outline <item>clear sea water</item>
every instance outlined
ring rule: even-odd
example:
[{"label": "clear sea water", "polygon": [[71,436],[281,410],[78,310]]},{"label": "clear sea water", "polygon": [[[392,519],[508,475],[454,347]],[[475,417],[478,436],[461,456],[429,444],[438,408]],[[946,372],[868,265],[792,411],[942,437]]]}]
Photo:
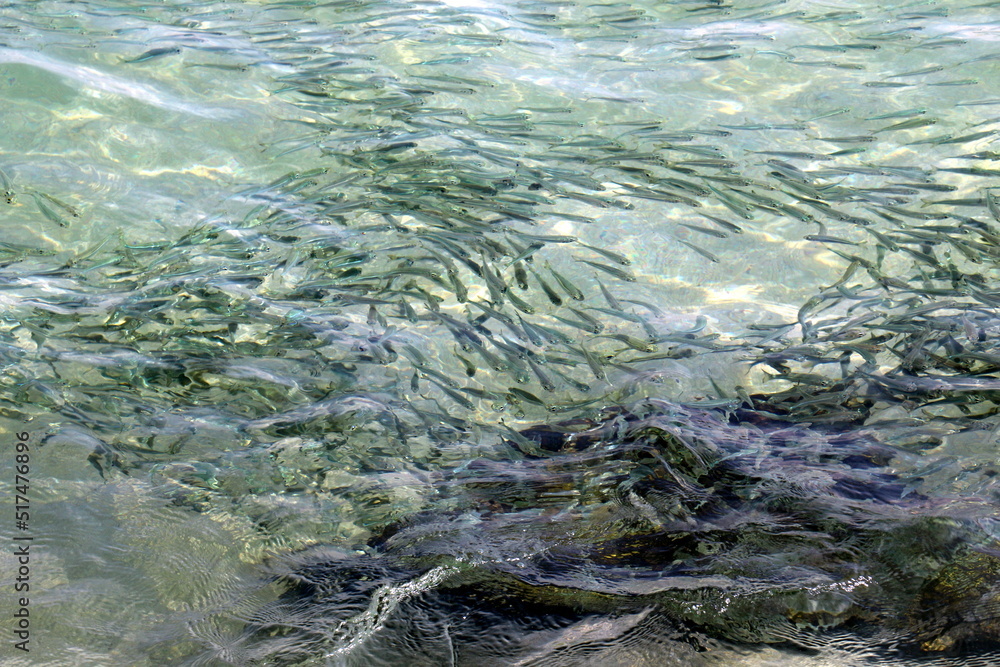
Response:
[{"label": "clear sea water", "polygon": [[[940,168],[996,169],[1000,118],[1000,4],[984,2],[487,2],[455,0],[402,3],[342,0],[338,2],[8,2],[0,15],[0,164],[10,199],[0,203],[0,434],[2,445],[3,665],[284,664],[247,647],[246,624],[283,592],[263,574],[273,560],[318,547],[361,557],[387,528],[416,514],[465,513],[448,486],[476,461],[527,465],[506,455],[503,429],[592,415],[592,410],[650,397],[693,404],[787,389],[773,367],[750,363],[766,348],[720,349],[779,323],[797,326],[802,305],[843,276],[851,252],[874,252],[876,237],[851,221],[772,207],[737,215],[724,201],[733,188],[789,203],[794,189],[768,177],[775,159],[843,188],[884,188],[884,203],[918,213],[945,211],[996,223],[985,204],[934,204],[931,200],[987,198],[997,174],[935,171]],[[661,334],[695,331],[703,344],[667,358],[607,368],[607,380],[596,378],[582,354],[560,368],[568,378],[549,392],[528,366],[512,381],[432,310],[466,322],[486,312],[462,302],[441,276],[446,263],[457,263],[472,301],[495,302],[489,279],[478,278],[442,245],[427,245],[422,234],[514,212],[511,225],[530,235],[567,237],[623,256],[627,266],[572,242],[541,241],[532,267],[560,291],[553,269],[586,293],[580,308],[603,307],[605,285]],[[590,643],[597,657],[565,657],[565,664],[849,665],[894,663],[837,623],[818,645],[803,648],[773,635],[742,643],[726,630],[703,651],[649,621],[650,609],[626,609],[544,637],[518,664],[548,664],[557,647]],[[888,400],[877,419],[919,419],[926,436],[889,470],[948,507],[966,501],[969,525],[993,537],[994,491],[980,476],[996,464],[996,423],[988,414],[971,433],[953,427],[949,405],[917,414]],[[311,636],[312,654],[295,664],[419,664],[393,642],[395,607],[437,586],[450,570],[434,571],[382,591],[389,602],[366,618],[361,611]],[[31,653],[13,649],[14,572],[15,434],[30,433]],[[570,311],[553,307],[534,282],[524,296],[547,325],[572,332],[575,345],[622,361],[623,344],[572,329]],[[565,171],[496,210],[497,179],[545,167]],[[512,501],[518,508],[569,515],[587,506],[578,488],[568,495]],[[882,231],[930,223],[916,218],[879,219],[871,199],[846,205]],[[422,664],[492,664],[454,648],[428,645]],[[670,177],[714,187],[699,194],[670,186],[674,199],[633,195]],[[440,194],[459,181],[450,169],[492,193],[459,201]],[[591,310],[610,334],[640,335],[636,322]],[[511,261],[476,250],[467,260],[495,266],[515,291]],[[914,257],[890,252],[883,271],[909,277]],[[521,545],[525,557],[562,539],[551,528]],[[932,652],[912,664],[989,664]],[[450,396],[448,377],[490,395]],[[954,190],[892,192],[922,179]],[[387,271],[436,266],[437,279]],[[630,283],[579,259],[631,272]],[[546,403],[513,399],[510,386]],[[739,224],[738,234],[704,215]],[[433,217],[445,209],[461,224]],[[461,357],[478,368],[469,380]],[[749,183],[778,183],[766,193]]]}]

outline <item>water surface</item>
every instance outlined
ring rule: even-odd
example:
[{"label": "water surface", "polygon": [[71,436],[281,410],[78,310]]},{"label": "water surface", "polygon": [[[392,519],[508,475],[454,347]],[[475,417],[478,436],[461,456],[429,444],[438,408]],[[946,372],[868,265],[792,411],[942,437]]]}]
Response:
[{"label": "water surface", "polygon": [[[997,9],[990,3],[816,3],[344,2],[231,3],[13,2],[0,26],[0,166],[6,178],[0,277],[3,432],[28,431],[40,446],[32,452],[32,653],[10,652],[11,664],[402,664],[659,664],[988,664],[995,656],[968,635],[995,640],[995,356],[996,138],[999,102]],[[669,439],[639,446],[645,409],[693,429],[703,473]],[[516,434],[541,422],[611,430],[583,448]],[[322,579],[371,581],[337,602],[287,583],[311,571]],[[765,502],[805,497],[799,514]],[[962,569],[974,572],[967,588],[945,586]],[[746,489],[709,512],[726,485]],[[681,534],[703,547],[663,547]],[[783,423],[804,448],[789,454]],[[943,610],[925,606],[935,592],[950,600]],[[571,574],[548,581],[564,558]],[[13,454],[2,483],[13,487]],[[486,616],[459,621],[473,607]]]}]

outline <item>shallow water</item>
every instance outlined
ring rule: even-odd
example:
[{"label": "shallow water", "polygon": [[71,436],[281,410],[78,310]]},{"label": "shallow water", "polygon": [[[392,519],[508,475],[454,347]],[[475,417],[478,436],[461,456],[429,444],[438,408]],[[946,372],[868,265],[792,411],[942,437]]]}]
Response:
[{"label": "shallow water", "polygon": [[[988,199],[997,174],[1000,40],[992,3],[706,3],[390,2],[257,3],[12,2],[0,26],[0,156],[5,232],[0,249],[0,427],[5,435],[4,486],[15,497],[15,433],[30,434],[30,531],[0,524],[3,540],[31,533],[31,653],[4,648],[11,664],[356,664],[992,664],[991,646],[968,642],[966,630],[996,641],[995,504],[995,263],[1000,205]],[[647,397],[663,399],[695,423],[698,410],[770,433],[776,419],[817,452],[808,467],[793,465],[770,435],[729,442],[720,425],[697,433],[715,444],[695,456],[776,498],[805,493],[812,509],[789,518],[749,493],[728,502],[727,524],[686,497],[722,490],[663,454],[630,460],[625,418]],[[616,424],[598,447],[554,451],[516,432],[540,423]],[[974,569],[976,603],[930,612],[920,606],[950,567]],[[863,540],[848,559],[823,540],[845,529],[841,479],[851,480]],[[309,574],[375,581],[334,602],[287,583]],[[840,434],[899,448],[870,474],[843,456]],[[662,550],[684,532],[722,534],[713,553]],[[574,563],[549,599],[532,598],[552,557]],[[802,532],[793,544],[744,529],[747,516]],[[629,536],[663,560],[636,564],[607,542]],[[4,549],[4,607],[15,609],[13,548]],[[936,536],[923,546],[872,546],[925,531]],[[897,489],[886,515],[868,514],[882,487]],[[743,609],[712,597],[722,576]],[[828,587],[867,578],[869,594]],[[656,497],[643,483],[678,485]],[[527,291],[518,287],[517,266],[529,269]],[[918,630],[885,622],[896,612]],[[462,625],[469,607],[486,614]],[[518,595],[532,611],[517,619]]]}]

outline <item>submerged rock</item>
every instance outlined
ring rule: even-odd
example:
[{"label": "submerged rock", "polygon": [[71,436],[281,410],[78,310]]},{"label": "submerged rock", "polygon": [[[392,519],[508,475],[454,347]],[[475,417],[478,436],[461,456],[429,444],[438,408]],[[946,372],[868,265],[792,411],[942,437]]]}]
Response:
[{"label": "submerged rock", "polygon": [[240,641],[255,659],[278,664],[336,658],[346,664],[587,664],[587,646],[596,652],[653,643],[661,664],[694,665],[723,645],[780,644],[806,651],[847,641],[855,658],[876,660],[943,652],[952,655],[989,655],[1000,646],[996,543],[983,528],[994,509],[981,501],[923,495],[893,470],[912,454],[880,442],[877,429],[841,430],[780,422],[745,409],[740,416],[649,399],[628,410],[607,411],[603,419],[538,426],[522,431],[513,439],[533,444],[531,456],[518,461],[473,461],[438,490],[450,512],[421,513],[386,527],[357,554],[318,548],[277,559],[271,581],[284,592],[251,619]]}]

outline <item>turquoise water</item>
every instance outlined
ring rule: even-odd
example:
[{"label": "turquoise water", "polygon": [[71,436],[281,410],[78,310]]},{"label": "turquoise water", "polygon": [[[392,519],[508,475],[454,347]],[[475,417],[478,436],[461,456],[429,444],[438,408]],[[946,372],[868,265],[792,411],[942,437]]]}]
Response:
[{"label": "turquoise water", "polygon": [[[30,531],[0,523],[3,540],[31,533],[31,653],[4,646],[10,665],[250,664],[991,664],[997,627],[995,586],[996,276],[1000,32],[992,3],[379,3],[10,3],[0,25],[0,161],[4,233],[0,248],[0,402],[5,498],[16,496],[15,433],[30,434]],[[360,583],[342,601],[295,583],[310,578]],[[15,609],[13,548],[4,548],[4,608]],[[556,423],[549,441],[527,427]]]}]

